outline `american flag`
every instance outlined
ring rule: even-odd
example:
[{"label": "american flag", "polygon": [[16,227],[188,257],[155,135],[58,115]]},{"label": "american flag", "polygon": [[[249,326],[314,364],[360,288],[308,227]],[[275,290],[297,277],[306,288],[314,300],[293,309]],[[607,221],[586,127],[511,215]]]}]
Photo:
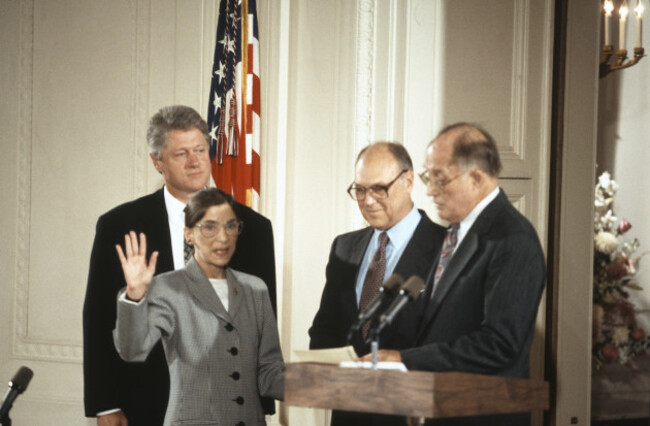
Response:
[{"label": "american flag", "polygon": [[233,195],[236,200],[249,206],[257,207],[260,190],[260,95],[258,30],[256,8],[256,0],[221,0],[220,5],[209,103],[207,116],[211,139],[210,150],[213,178],[217,187]]}]

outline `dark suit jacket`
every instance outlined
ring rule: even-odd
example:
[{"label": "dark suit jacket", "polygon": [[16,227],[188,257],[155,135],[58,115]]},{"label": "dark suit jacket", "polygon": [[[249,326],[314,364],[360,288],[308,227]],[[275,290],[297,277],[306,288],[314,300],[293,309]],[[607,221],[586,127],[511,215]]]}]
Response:
[{"label": "dark suit jacket", "polygon": [[[115,249],[115,244],[123,244],[124,234],[131,230],[147,234],[147,252],[159,251],[156,274],[173,270],[173,262],[167,212],[165,207],[163,189],[154,193],[116,207],[99,218],[91,256],[87,288],[83,311],[85,411],[86,416],[93,417],[99,412],[120,407],[127,416],[130,426],[147,425],[162,425],[169,393],[169,376],[161,343],[153,349],[145,363],[127,363],[121,360],[114,347],[112,333],[116,318],[116,297],[119,290],[126,285]],[[246,206],[238,204],[236,213],[245,224],[231,262],[233,268],[259,277],[267,284],[272,303],[275,310],[275,271],[272,230],[270,221]]]},{"label": "dark suit jacket", "polygon": [[[422,299],[424,310],[415,348],[401,350],[402,360],[409,370],[454,371],[523,378],[529,378],[529,351],[534,333],[535,319],[545,281],[546,271],[542,249],[533,226],[510,203],[501,189],[498,196],[484,209],[454,253],[437,286],[432,299],[428,298],[432,281],[430,276],[429,288]],[[512,425],[529,424],[529,415],[491,416],[481,418],[440,421],[431,424]]]},{"label": "dark suit jacket", "polygon": [[[319,309],[310,328],[310,349],[341,347],[348,344],[347,337],[349,329],[356,321],[359,311],[357,305],[355,288],[357,276],[363,257],[372,235],[374,229],[370,227],[338,236],[333,242],[326,271],[326,281]],[[393,271],[406,279],[414,275],[426,278],[433,263],[439,253],[445,234],[444,228],[432,222],[424,211],[420,211],[421,219],[412,237]],[[380,348],[397,350],[413,346],[417,325],[417,318],[412,309],[404,309],[384,331],[379,338]],[[390,420],[385,416],[371,416],[366,414],[334,412],[331,425],[343,425],[360,426],[368,424],[404,424],[403,418]],[[362,355],[369,352],[368,346],[363,343],[358,333],[353,341],[357,354]]]}]

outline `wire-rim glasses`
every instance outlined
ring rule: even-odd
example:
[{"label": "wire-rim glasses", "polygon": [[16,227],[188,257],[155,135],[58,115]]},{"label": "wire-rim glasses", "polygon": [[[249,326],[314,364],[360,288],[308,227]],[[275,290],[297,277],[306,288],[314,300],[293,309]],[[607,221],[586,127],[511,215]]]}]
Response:
[{"label": "wire-rim glasses", "polygon": [[418,175],[425,186],[432,185],[436,187],[441,190],[442,190],[452,182],[456,179],[468,172],[466,171],[458,174],[452,178],[440,179],[433,179],[429,174],[428,170],[425,170],[418,174]]},{"label": "wire-rim glasses", "polygon": [[213,238],[219,233],[222,228],[228,236],[232,237],[241,234],[243,227],[243,222],[239,220],[235,219],[222,224],[215,221],[206,221],[196,225],[199,229],[203,237],[208,238]]}]

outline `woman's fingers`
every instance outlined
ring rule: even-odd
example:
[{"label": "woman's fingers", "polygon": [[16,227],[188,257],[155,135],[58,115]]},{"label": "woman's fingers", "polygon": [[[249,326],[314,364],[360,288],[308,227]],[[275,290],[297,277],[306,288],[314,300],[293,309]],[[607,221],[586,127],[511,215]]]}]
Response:
[{"label": "woman's fingers", "polygon": [[146,251],[147,247],[146,242],[146,237],[144,233],[140,233],[138,243],[138,237],[135,231],[131,230],[128,234],[125,234],[124,239],[124,250],[122,252],[127,260],[132,258],[136,256],[146,256]]},{"label": "woman's fingers", "polygon": [[[143,256],[146,256],[146,238],[145,234],[141,232],[140,235],[140,249],[139,254]],[[136,234],[134,233],[133,233],[134,235]]]},{"label": "woman's fingers", "polygon": [[127,260],[121,246],[118,244],[116,244],[116,248],[120,262],[122,265],[123,266],[126,264]]},{"label": "woman's fingers", "polygon": [[159,252],[155,250],[152,254],[148,264],[147,269],[147,270],[151,277],[155,274],[156,265]]}]

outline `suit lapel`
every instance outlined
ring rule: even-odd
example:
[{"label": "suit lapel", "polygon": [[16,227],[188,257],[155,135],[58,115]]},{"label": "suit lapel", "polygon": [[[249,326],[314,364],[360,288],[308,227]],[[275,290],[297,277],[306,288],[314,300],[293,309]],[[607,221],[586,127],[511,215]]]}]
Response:
[{"label": "suit lapel", "polygon": [[[458,277],[468,264],[470,260],[478,248],[478,235],[475,233],[468,233],[450,260],[434,290],[433,297],[429,303],[424,318],[424,324],[427,325],[435,315],[441,304]],[[434,274],[430,273],[429,276],[430,284],[432,285]]]},{"label": "suit lapel", "polygon": [[[225,321],[229,322],[230,318],[214,289],[208,279],[195,261],[193,257],[186,265],[185,270],[191,281],[188,287],[189,291],[199,305]],[[233,300],[229,299],[229,304],[233,304]],[[229,297],[231,294],[229,289]]]},{"label": "suit lapel", "polygon": [[353,298],[353,305],[355,308],[355,317],[358,313],[358,306],[356,300],[356,284],[359,271],[366,251],[373,233],[373,227],[368,227],[365,231],[360,233],[358,241],[354,244],[351,247],[349,255],[350,262],[354,267],[349,269],[351,272],[351,277],[342,277],[342,282],[351,282],[351,294]]},{"label": "suit lapel", "polygon": [[[398,274],[406,281],[412,275],[412,271],[425,271],[431,268],[430,265],[436,255],[434,248],[440,241],[431,240],[429,233],[423,232],[429,220],[425,212],[420,210],[421,218],[416,228],[401,257],[395,267],[394,272]],[[423,275],[422,279],[428,278]]]},{"label": "suit lapel", "polygon": [[228,286],[228,299],[229,307],[228,314],[230,318],[235,318],[242,304],[243,298],[243,290],[240,283],[235,277],[231,270],[228,268],[226,271],[226,275]]},{"label": "suit lapel", "polygon": [[363,260],[364,255],[366,251],[373,233],[373,228],[369,227],[365,232],[361,233],[358,243],[354,244],[351,250],[350,257],[350,262],[356,266],[356,273],[359,269]]},{"label": "suit lapel", "polygon": [[[479,248],[482,235],[488,232],[498,214],[509,201],[501,189],[498,195],[479,215],[463,240],[456,250],[444,271],[434,291],[433,296],[428,305],[424,314],[422,325],[419,331],[420,335],[428,328],[429,324],[434,318],[445,298]],[[427,281],[431,286],[433,279],[433,273],[430,273]],[[436,260],[434,267],[438,264]]]}]

